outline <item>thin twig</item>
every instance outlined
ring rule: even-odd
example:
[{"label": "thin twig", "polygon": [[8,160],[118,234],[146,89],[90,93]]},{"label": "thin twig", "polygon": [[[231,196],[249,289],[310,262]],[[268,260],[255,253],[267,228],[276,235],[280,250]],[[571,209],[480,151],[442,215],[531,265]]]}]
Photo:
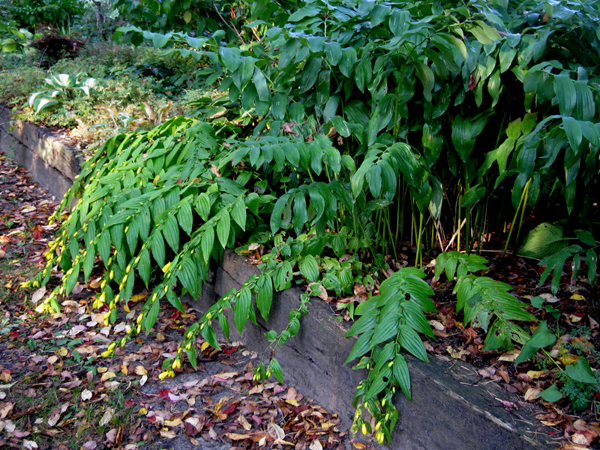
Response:
[{"label": "thin twig", "polygon": [[227,22],[218,9],[216,5],[213,0],[213,6],[215,10],[225,25],[232,30],[236,34],[243,45],[246,45],[246,43],[243,39],[241,35],[235,27],[235,26],[231,24],[231,25]]},{"label": "thin twig", "polygon": [[451,239],[448,245],[444,251],[445,252],[449,251],[448,250],[451,246],[464,226],[466,222],[466,217],[462,222],[459,228],[454,234]]}]

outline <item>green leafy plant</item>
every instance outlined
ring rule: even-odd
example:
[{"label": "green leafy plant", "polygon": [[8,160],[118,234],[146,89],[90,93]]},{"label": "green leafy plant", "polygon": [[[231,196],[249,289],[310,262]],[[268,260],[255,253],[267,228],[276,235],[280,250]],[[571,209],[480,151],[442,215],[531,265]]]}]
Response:
[{"label": "green leafy plant", "polygon": [[34,30],[40,25],[50,25],[60,28],[68,27],[73,21],[76,16],[82,12],[83,6],[81,2],[77,0],[16,0],[9,2],[8,6],[9,12],[13,18],[19,22],[21,26]]},{"label": "green leafy plant", "polygon": [[511,286],[488,277],[473,274],[487,269],[486,259],[474,254],[466,255],[454,251],[441,254],[436,260],[436,267],[435,272],[437,279],[444,272],[450,281],[457,275],[457,280],[453,291],[457,296],[457,312],[463,311],[465,323],[470,323],[482,329],[486,333],[486,337],[484,350],[494,350],[511,346],[513,342],[521,344],[531,343],[528,333],[515,322],[534,321],[535,317],[526,310],[527,305],[510,294]]},{"label": "green leafy plant", "polygon": [[[368,378],[359,384],[353,404],[357,408],[352,429],[356,433],[360,428],[364,434],[374,432],[378,443],[391,439],[391,433],[400,415],[391,400],[398,386],[410,401],[410,377],[406,360],[402,353],[407,352],[424,361],[428,360],[425,347],[418,333],[434,338],[433,332],[422,311],[437,311],[430,298],[434,291],[422,279],[425,275],[422,271],[412,268],[405,268],[395,273],[381,284],[379,294],[360,304],[353,313],[359,317],[345,336],[359,336],[345,363],[361,358],[355,368],[367,368]],[[374,431],[361,414],[363,409],[374,417],[376,424]]]},{"label": "green leafy plant", "polygon": [[0,33],[4,35],[1,44],[0,51],[5,53],[22,52],[30,45],[35,36],[26,29],[17,27],[10,23],[4,23],[0,25]]},{"label": "green leafy plant", "polygon": [[38,113],[53,106],[59,105],[63,97],[69,98],[74,96],[76,91],[83,91],[88,97],[90,94],[90,88],[94,87],[96,83],[96,79],[86,76],[82,73],[73,76],[68,74],[60,74],[48,77],[44,81],[50,86],[50,90],[43,92],[37,92],[31,95],[28,100],[28,104]]},{"label": "green leafy plant", "polygon": [[[593,228],[597,211],[594,204],[600,134],[597,122],[598,12],[588,4],[520,2],[419,2],[394,4],[341,0],[303,3],[287,12],[274,2],[263,23],[249,22],[245,28],[267,27],[249,44],[236,25],[207,35],[164,32],[173,3],[123,2],[123,6],[147,8],[159,22],[151,31],[135,27],[146,20],[132,13],[133,25],[118,29],[116,34],[140,45],[144,40],[201,66],[197,78],[207,89],[218,81],[222,96],[197,100],[197,116],[212,125],[178,117],[152,130],[113,138],[91,159],[61,207],[66,207],[76,194],[82,196],[50,252],[39,282],[47,281],[52,266],[58,263],[64,272],[63,280],[40,309],[57,308],[59,298],[69,294],[81,273],[88,279],[98,258],[104,266],[103,283],[94,307],[108,307],[106,321],[115,320],[117,307],[128,300],[137,282],[153,290],[129,336],[155,325],[162,299],[181,309],[180,292],[198,296],[211,258],[220,259],[223,250],[258,237],[273,249],[264,257],[260,276],[250,278],[239,291],[226,294],[187,332],[176,357],[165,362],[162,378],[173,375],[185,356],[195,366],[195,336],[199,333],[215,347],[214,321],[226,332],[229,326],[224,310],[232,307],[236,329],[256,317],[251,298],[256,295],[259,313],[267,317],[273,292],[291,287],[295,270],[310,283],[345,292],[360,266],[378,269],[398,256],[409,235],[416,252],[416,267],[433,247],[464,249],[438,258],[436,276],[458,277],[454,290],[466,321],[485,330],[487,350],[528,343],[533,351],[547,341],[541,324],[532,338],[519,323],[534,320],[524,304],[509,293],[510,286],[477,273],[485,269],[485,260],[471,253],[484,245],[489,234],[508,230],[507,248],[516,229],[516,240],[529,211],[558,211]],[[349,358],[368,370],[368,378],[358,387],[355,430],[374,431],[379,442],[388,438],[398,416],[390,400],[396,386],[411,395],[403,351],[427,359],[419,333],[433,335],[422,310],[432,310],[431,291],[417,268],[402,269],[380,285],[380,294],[356,306],[351,334],[359,337]],[[277,346],[294,335],[310,298],[307,293],[283,333],[268,336]],[[256,377],[281,376],[278,362],[257,368]],[[349,267],[332,259],[348,252],[358,255]],[[376,430],[369,430],[362,411],[375,415]],[[103,354],[110,355],[118,343],[113,342]]]},{"label": "green leafy plant", "polygon": [[584,260],[587,267],[587,278],[589,283],[593,285],[597,278],[597,266],[598,262],[597,251],[600,244],[589,231],[581,229],[574,231],[575,237],[564,237],[562,227],[554,224],[542,223],[529,233],[526,240],[518,252],[522,255],[540,259],[539,265],[546,266],[541,276],[539,285],[543,284],[552,273],[551,290],[553,294],[557,294],[560,284],[560,279],[567,260],[572,259],[572,278],[576,279],[581,267],[582,260]]}]

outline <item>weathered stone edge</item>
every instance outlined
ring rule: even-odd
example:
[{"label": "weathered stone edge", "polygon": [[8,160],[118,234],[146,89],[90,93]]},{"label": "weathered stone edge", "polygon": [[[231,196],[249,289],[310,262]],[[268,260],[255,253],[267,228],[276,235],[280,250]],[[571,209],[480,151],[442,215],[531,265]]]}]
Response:
[{"label": "weathered stone edge", "polygon": [[[461,361],[432,356],[427,364],[412,358],[409,362],[412,384],[413,403],[400,394],[395,397],[395,404],[400,412],[400,418],[389,448],[401,450],[445,450],[457,448],[464,450],[511,450],[555,448],[548,433],[533,416],[537,407],[521,401],[494,383],[482,381],[472,366]],[[307,396],[314,398],[325,408],[338,413],[346,430],[350,428],[354,411],[352,404],[355,388],[364,376],[364,371],[351,370],[351,364],[344,366],[344,362],[354,342],[344,337],[348,324],[338,321],[333,313],[334,308],[318,299],[313,299],[308,315],[303,317],[300,333],[281,348],[276,350],[276,356],[283,368],[285,378]],[[299,306],[300,288],[292,288],[276,295],[267,326],[260,318],[258,327],[248,323],[241,337],[232,329],[232,339],[241,341],[265,360],[269,359],[269,344],[263,333],[268,329],[283,330],[287,324],[289,310]],[[235,253],[227,251],[216,271],[214,282],[195,305],[201,311],[205,311],[215,299],[232,288],[239,289],[251,274],[257,273],[257,269]],[[520,410],[505,410],[500,401],[514,402]]]},{"label": "weathered stone edge", "polygon": [[70,186],[81,169],[81,159],[73,147],[69,145],[55,133],[49,130],[21,120],[12,120],[11,115],[11,109],[0,104],[0,150],[8,154],[20,164],[29,170],[33,178],[46,188],[58,198],[63,196]]},{"label": "weathered stone edge", "polygon": [[[442,450],[454,448],[500,450],[540,449],[554,447],[547,432],[531,417],[532,406],[521,402],[521,411],[507,411],[501,407],[500,400],[513,402],[519,401],[494,384],[476,386],[479,382],[472,367],[464,363],[433,357],[428,365],[414,359],[410,360],[413,394],[412,404],[399,394],[395,402],[400,412],[400,419],[393,437],[391,448],[402,450]],[[349,430],[353,413],[352,400],[355,387],[364,376],[364,371],[354,371],[343,364],[353,344],[353,340],[343,338],[349,326],[336,320],[331,306],[314,299],[309,313],[302,321],[303,325],[299,334],[276,352],[287,379],[307,395],[317,399],[322,406],[339,413],[344,427]],[[33,177],[58,197],[64,194],[80,170],[80,160],[73,149],[52,132],[23,121],[11,121],[9,108],[0,104],[0,149],[8,153],[31,172]],[[280,293],[274,303],[268,326],[260,319],[258,326],[248,325],[241,337],[232,329],[232,339],[240,340],[266,360],[270,355],[264,353],[269,344],[263,336],[267,329],[283,330],[286,326],[289,310],[298,306],[301,290],[296,288]],[[239,288],[256,269],[234,253],[226,252],[214,278],[214,284],[197,303],[197,308],[205,310],[214,300],[215,295],[220,296],[232,288]]]}]

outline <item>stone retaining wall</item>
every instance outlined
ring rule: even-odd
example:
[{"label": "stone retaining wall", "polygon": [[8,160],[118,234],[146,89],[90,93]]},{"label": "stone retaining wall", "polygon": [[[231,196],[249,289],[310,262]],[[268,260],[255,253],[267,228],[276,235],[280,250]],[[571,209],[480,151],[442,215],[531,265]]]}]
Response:
[{"label": "stone retaining wall", "polygon": [[[537,411],[536,407],[519,399],[489,380],[482,380],[473,366],[458,360],[430,355],[430,363],[424,363],[408,356],[412,385],[413,402],[409,402],[401,393],[394,399],[400,415],[390,448],[397,450],[506,450],[544,449],[557,448],[550,441],[549,431],[532,417]],[[276,351],[276,357],[281,364],[286,380],[327,409],[339,413],[344,428],[350,429],[354,411],[352,404],[355,388],[365,376],[365,372],[354,370],[343,364],[354,342],[344,337],[349,325],[336,319],[333,306],[314,298],[308,314],[301,319],[301,331],[284,346]],[[283,330],[287,325],[289,309],[298,307],[302,291],[298,288],[292,288],[276,295],[267,327],[257,311],[258,327],[248,323],[241,337],[231,325],[231,338],[242,342],[260,355],[266,363],[270,355],[266,350],[270,345],[263,335],[268,329]],[[217,269],[214,278],[196,305],[200,311],[206,311],[216,297],[224,295],[231,288],[238,289],[251,274],[258,273],[256,268],[234,253],[225,251],[224,259]],[[505,409],[500,401],[513,402],[518,409]]]},{"label": "stone retaining wall", "polygon": [[[428,364],[409,357],[413,402],[409,402],[399,393],[394,401],[401,414],[390,448],[397,450],[517,450],[558,448],[551,441],[547,429],[539,424],[533,416],[536,411],[534,406],[520,400],[489,380],[482,380],[473,367],[460,361],[433,356]],[[305,395],[313,398],[330,411],[338,413],[346,430],[350,428],[354,411],[351,405],[356,385],[365,377],[365,371],[355,371],[343,364],[355,340],[343,338],[349,325],[337,320],[332,307],[318,299],[313,299],[308,315],[302,318],[301,332],[275,353],[283,368],[285,378]],[[80,169],[80,161],[71,148],[50,131],[21,121],[11,124],[9,108],[0,107],[0,150],[8,154],[29,170],[33,178],[58,197],[64,194]],[[258,327],[248,323],[241,337],[231,326],[232,339],[241,341],[267,361],[269,357],[269,344],[263,333],[268,329],[283,330],[287,324],[289,310],[298,306],[301,291],[298,287],[277,294],[267,326],[260,318]],[[211,281],[205,285],[204,295],[192,305],[201,312],[206,310],[216,299],[232,288],[238,289],[251,274],[257,272],[256,268],[234,253],[226,252]],[[500,401],[513,402],[517,408],[505,409]]]},{"label": "stone retaining wall", "polygon": [[61,198],[71,185],[75,177],[80,171],[80,160],[73,148],[66,143],[58,136],[50,130],[19,120],[11,120],[11,109],[0,104],[0,150],[11,157],[19,164],[28,169],[33,179],[49,190],[52,195]]}]

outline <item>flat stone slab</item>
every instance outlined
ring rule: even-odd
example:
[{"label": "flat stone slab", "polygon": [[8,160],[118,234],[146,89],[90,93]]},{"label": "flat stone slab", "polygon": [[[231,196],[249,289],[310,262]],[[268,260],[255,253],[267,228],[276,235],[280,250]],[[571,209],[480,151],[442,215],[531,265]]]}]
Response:
[{"label": "flat stone slab", "polygon": [[[536,406],[523,401],[489,380],[483,381],[473,366],[458,360],[430,355],[430,363],[424,363],[409,356],[413,401],[409,402],[401,393],[396,396],[395,404],[401,414],[389,448],[400,450],[512,450],[557,448],[547,430],[532,416],[539,411]],[[276,350],[276,357],[282,366],[285,379],[306,395],[315,399],[325,408],[339,414],[343,426],[347,429],[351,427],[354,411],[352,404],[355,388],[367,372],[342,365],[355,341],[344,337],[349,325],[337,319],[332,306],[318,299],[313,299],[308,314],[301,319],[302,326],[298,335],[288,341],[283,347]],[[259,317],[258,327],[248,323],[241,337],[231,326],[232,339],[243,343],[266,361],[270,357],[269,344],[263,334],[270,329],[281,331],[287,326],[289,309],[299,307],[300,288],[292,288],[276,295],[267,326]],[[231,252],[225,252],[224,259],[217,269],[212,284],[207,285],[203,296],[195,305],[203,312],[218,298],[232,288],[239,289],[249,276],[259,271],[241,257]],[[517,408],[506,409],[501,401],[513,403]]]},{"label": "flat stone slab", "polygon": [[52,195],[62,198],[74,180],[76,175],[80,172],[81,162],[77,152],[55,133],[49,130],[24,121],[11,119],[11,109],[0,104],[0,151],[8,155],[29,171],[34,179],[50,191]]}]

